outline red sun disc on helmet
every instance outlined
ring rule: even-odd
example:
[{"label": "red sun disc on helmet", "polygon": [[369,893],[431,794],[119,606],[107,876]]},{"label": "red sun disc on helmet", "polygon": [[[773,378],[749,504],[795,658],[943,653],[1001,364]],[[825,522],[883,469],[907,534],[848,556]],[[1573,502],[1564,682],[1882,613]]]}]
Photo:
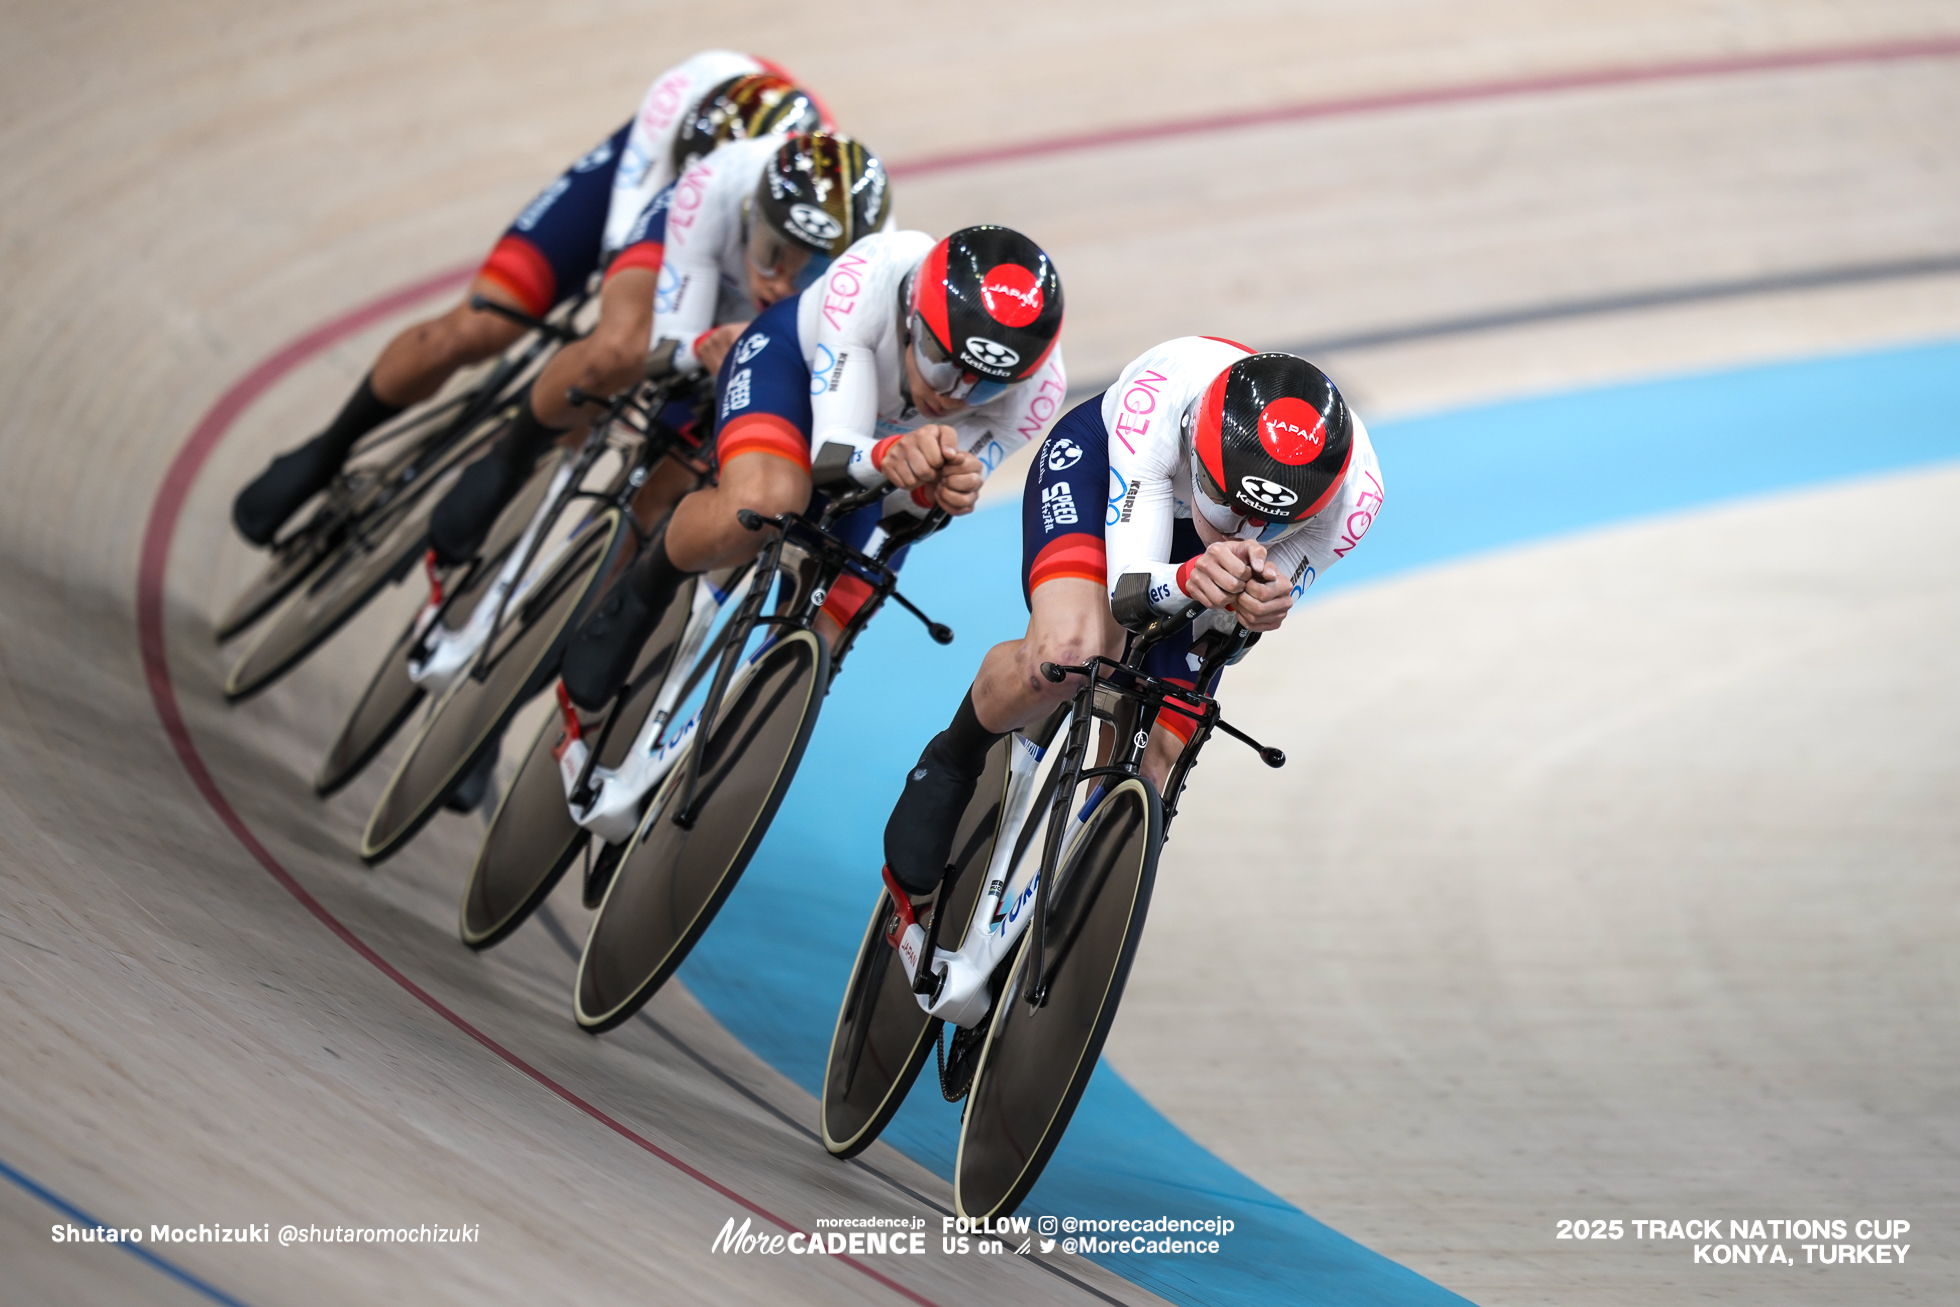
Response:
[{"label": "red sun disc on helmet", "polygon": [[1267,405],[1261,412],[1257,423],[1259,438],[1264,449],[1279,462],[1291,466],[1301,466],[1318,458],[1326,446],[1326,418],[1306,400],[1295,397],[1282,397]]},{"label": "red sun disc on helmet", "polygon": [[983,279],[980,292],[984,307],[989,316],[1007,327],[1018,328],[1032,322],[1040,315],[1043,305],[1043,294],[1036,276],[1028,269],[1016,263],[1001,263],[990,270]]}]

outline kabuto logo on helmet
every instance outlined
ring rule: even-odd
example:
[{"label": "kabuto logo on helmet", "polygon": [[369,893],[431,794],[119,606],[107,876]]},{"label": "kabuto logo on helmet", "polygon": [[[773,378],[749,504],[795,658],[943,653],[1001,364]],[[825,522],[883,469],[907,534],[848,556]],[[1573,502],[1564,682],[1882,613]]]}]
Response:
[{"label": "kabuto logo on helmet", "polygon": [[966,339],[965,361],[983,370],[1005,373],[1019,362],[1019,354],[1006,346],[985,337],[971,336]]},{"label": "kabuto logo on helmet", "polygon": [[1295,397],[1283,397],[1273,401],[1262,410],[1257,421],[1259,439],[1266,452],[1280,462],[1292,466],[1304,465],[1319,457],[1326,446],[1326,421],[1324,416],[1306,400]]},{"label": "kabuto logo on helmet", "polygon": [[1297,502],[1299,496],[1292,490],[1276,482],[1259,477],[1247,475],[1241,479],[1241,490],[1249,498],[1267,507],[1283,509]]},{"label": "kabuto logo on helmet", "polygon": [[799,234],[820,245],[827,245],[843,233],[843,227],[834,217],[813,205],[798,202],[789,208],[789,222]]},{"label": "kabuto logo on helmet", "polygon": [[990,270],[983,279],[980,290],[984,308],[989,315],[1004,326],[1017,329],[1033,322],[1041,313],[1044,301],[1042,291],[1034,273],[1019,264],[1003,262]]}]

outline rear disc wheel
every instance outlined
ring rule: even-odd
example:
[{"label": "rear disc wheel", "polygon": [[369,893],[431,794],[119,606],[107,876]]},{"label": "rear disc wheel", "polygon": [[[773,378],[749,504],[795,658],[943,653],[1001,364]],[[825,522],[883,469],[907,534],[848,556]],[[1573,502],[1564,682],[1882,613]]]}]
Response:
[{"label": "rear disc wheel", "polygon": [[607,578],[626,535],[619,510],[609,509],[585,523],[523,599],[517,602],[468,669],[457,676],[436,705],[378,801],[362,838],[360,857],[372,864],[400,849],[438,811],[449,793],[497,744],[506,726],[527,700],[549,683],[565,639]]},{"label": "rear disc wheel", "polygon": [[594,918],[580,961],[574,996],[575,1017],[583,1028],[597,1032],[611,1029],[630,1018],[677,969],[714,918],[759,845],[797,769],[815,723],[829,676],[829,649],[813,632],[795,629],[761,652],[726,694],[710,737],[691,746],[703,750],[692,825],[684,829],[673,820],[689,763],[685,756],[675,765],[628,848]]}]

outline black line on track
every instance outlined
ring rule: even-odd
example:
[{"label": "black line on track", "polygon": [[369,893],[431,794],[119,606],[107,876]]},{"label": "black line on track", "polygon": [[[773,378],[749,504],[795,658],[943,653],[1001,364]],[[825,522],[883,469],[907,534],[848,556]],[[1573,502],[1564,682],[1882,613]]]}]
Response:
[{"label": "black line on track", "polygon": [[1667,306],[1960,272],[1960,252],[1880,262],[1849,264],[1792,271],[1757,277],[1716,280],[1475,314],[1323,338],[1302,344],[1290,352],[1351,350],[1582,317],[1603,315]]},{"label": "black line on track", "polygon": [[[1457,316],[1313,339],[1283,347],[1285,351],[1304,357],[1457,336],[1521,326],[1664,307],[1841,286],[1960,273],[1960,252],[1885,261],[1827,266],[1755,277],[1714,280]],[[1076,403],[1116,383],[1113,376],[1095,382],[1073,384],[1066,402]]]},{"label": "black line on track", "polygon": [[[817,1132],[763,1097],[753,1089],[713,1062],[643,1010],[635,1016],[700,1067],[748,1101],[820,1147],[823,1141]],[[945,1216],[954,1216],[952,1209],[912,1188],[901,1181],[859,1158],[851,1158],[847,1164],[862,1170],[899,1192]],[[576,963],[582,951],[547,903],[539,907],[537,915],[547,931],[563,952]],[[1028,1263],[1116,1307],[1129,1307],[1126,1303],[1061,1269],[1031,1255],[1026,1258]]]}]

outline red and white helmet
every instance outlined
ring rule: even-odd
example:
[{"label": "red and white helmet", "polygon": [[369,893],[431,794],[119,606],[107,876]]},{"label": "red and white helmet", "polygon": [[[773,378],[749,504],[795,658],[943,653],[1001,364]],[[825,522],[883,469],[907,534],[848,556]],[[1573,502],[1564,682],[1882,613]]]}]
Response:
[{"label": "red and white helmet", "polygon": [[1063,296],[1059,277],[1048,255],[1024,235],[1004,227],[988,225],[964,228],[936,244],[913,275],[909,295],[908,331],[922,378],[938,393],[978,406],[1036,372],[1054,349],[1063,323]]}]

